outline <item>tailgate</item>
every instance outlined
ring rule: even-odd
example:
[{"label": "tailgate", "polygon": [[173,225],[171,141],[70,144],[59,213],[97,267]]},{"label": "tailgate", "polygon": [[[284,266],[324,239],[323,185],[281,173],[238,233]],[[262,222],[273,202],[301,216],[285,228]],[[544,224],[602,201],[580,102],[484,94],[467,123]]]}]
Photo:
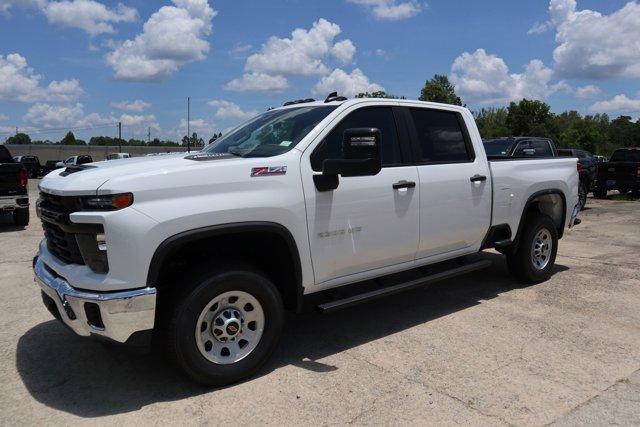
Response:
[{"label": "tailgate", "polygon": [[22,165],[15,163],[4,163],[0,165],[0,197],[20,194],[24,194],[24,188],[20,185],[19,176],[19,172],[22,168]]},{"label": "tailgate", "polygon": [[602,166],[604,168],[605,176],[608,181],[624,182],[635,181],[637,172],[638,164],[637,162],[610,162]]}]

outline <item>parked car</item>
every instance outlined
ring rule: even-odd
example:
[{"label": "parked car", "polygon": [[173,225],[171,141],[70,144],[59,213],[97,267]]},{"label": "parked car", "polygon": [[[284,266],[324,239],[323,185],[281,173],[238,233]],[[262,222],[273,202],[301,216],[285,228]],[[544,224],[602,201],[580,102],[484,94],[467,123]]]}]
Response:
[{"label": "parked car", "polygon": [[[305,295],[386,276],[387,286],[366,291],[351,287],[352,296],[322,303],[317,309],[327,312],[487,267],[492,262],[467,256],[492,247],[506,255],[509,271],[521,282],[542,282],[552,275],[559,240],[566,228],[578,223],[578,177],[575,158],[515,158],[488,161],[472,114],[464,107],[407,100],[346,99],[333,94],[323,102],[301,102],[264,112],[195,154],[184,153],[150,160],[142,157],[125,162],[101,162],[73,172],[54,172],[41,181],[40,211],[46,238],[40,245],[33,269],[48,308],[77,334],[133,343],[153,335],[164,337],[168,350],[189,377],[204,384],[227,384],[254,374],[275,349],[284,321],[284,310],[301,311]],[[402,279],[396,273],[407,270],[422,276]]]},{"label": "parked car", "polygon": [[0,145],[0,212],[6,213],[9,212],[13,215],[14,224],[21,226],[26,226],[29,222],[28,174],[27,170],[23,164],[14,161],[9,151],[4,145]]},{"label": "parked car", "polygon": [[538,157],[557,157],[557,151],[554,143],[551,139],[535,137],[503,137],[499,138],[483,139],[484,147],[488,157],[493,158],[506,158],[513,157],[517,158]]},{"label": "parked car", "polygon": [[600,164],[598,170],[597,186],[594,190],[594,195],[599,198],[605,198],[608,190],[618,190],[622,195],[632,191],[636,194],[640,193],[640,148],[623,148],[615,151],[612,155],[610,161]]},{"label": "parked car", "polygon": [[43,176],[58,168],[58,164],[63,162],[60,160],[48,160],[43,167],[43,171],[42,174]]},{"label": "parked car", "polygon": [[577,168],[580,179],[579,196],[581,205],[581,209],[584,209],[587,201],[587,194],[593,190],[598,176],[598,163],[596,157],[587,151],[578,149],[558,149],[558,156],[569,157],[573,157],[578,159],[577,164]]},{"label": "parked car", "polygon": [[40,176],[42,172],[42,167],[39,160],[38,156],[16,156],[12,158],[14,162],[22,164],[25,169],[27,170],[29,178],[36,178]]},{"label": "parked car", "polygon": [[55,165],[59,168],[62,168],[68,166],[75,166],[83,164],[92,163],[93,161],[92,157],[89,155],[76,155],[78,156],[73,156],[68,158],[63,162],[59,162]]},{"label": "parked car", "polygon": [[113,160],[122,159],[131,158],[131,155],[128,153],[111,153],[106,156],[106,160]]}]

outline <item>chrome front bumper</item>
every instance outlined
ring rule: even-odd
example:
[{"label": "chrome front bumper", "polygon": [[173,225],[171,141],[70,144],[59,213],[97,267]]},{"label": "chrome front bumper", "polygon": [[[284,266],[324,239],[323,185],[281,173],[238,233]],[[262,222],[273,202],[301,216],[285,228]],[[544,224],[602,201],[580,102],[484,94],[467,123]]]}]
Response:
[{"label": "chrome front bumper", "polygon": [[36,282],[49,299],[53,301],[58,314],[58,318],[80,336],[95,335],[105,337],[117,342],[124,343],[136,332],[152,330],[154,326],[156,299],[156,288],[145,288],[127,291],[99,293],[95,292],[78,290],[70,286],[68,282],[48,269],[40,258],[36,258],[33,267]]}]

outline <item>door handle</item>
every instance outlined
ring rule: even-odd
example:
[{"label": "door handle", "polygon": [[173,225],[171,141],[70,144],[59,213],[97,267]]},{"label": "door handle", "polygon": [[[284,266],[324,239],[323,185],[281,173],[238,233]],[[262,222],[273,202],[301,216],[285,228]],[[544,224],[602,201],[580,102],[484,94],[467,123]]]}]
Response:
[{"label": "door handle", "polygon": [[416,182],[410,181],[402,180],[397,182],[392,185],[393,189],[396,190],[406,188],[413,188],[416,186]]},{"label": "door handle", "polygon": [[483,175],[475,174],[477,175],[472,176],[470,179],[471,182],[482,182],[486,181],[487,177]]}]

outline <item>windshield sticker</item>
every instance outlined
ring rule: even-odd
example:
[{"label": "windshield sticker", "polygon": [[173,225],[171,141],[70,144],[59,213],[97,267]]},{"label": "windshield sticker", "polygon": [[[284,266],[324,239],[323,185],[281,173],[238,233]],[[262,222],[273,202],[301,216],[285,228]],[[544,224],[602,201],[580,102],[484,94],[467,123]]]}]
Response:
[{"label": "windshield sticker", "polygon": [[270,167],[258,167],[252,168],[251,173],[251,177],[269,176],[280,175],[285,175],[287,170],[287,166],[274,166]]},{"label": "windshield sticker", "polygon": [[278,145],[282,146],[287,147],[291,145],[292,143],[292,141],[285,141],[287,140],[283,141]]}]

